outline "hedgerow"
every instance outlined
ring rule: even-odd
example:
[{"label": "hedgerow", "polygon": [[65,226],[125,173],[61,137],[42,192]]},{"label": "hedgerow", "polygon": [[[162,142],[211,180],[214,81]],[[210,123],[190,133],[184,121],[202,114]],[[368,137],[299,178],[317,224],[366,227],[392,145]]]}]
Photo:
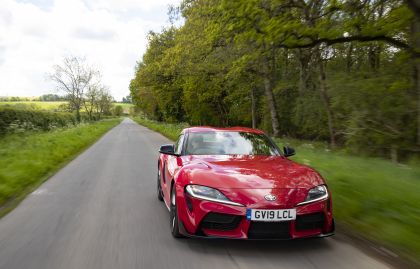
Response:
[{"label": "hedgerow", "polygon": [[66,127],[70,125],[76,125],[77,123],[76,117],[72,113],[58,112],[53,112],[33,110],[25,110],[6,108],[2,108],[0,111],[0,134],[11,132],[15,132],[21,130],[38,130],[47,131],[56,128],[62,127]]}]

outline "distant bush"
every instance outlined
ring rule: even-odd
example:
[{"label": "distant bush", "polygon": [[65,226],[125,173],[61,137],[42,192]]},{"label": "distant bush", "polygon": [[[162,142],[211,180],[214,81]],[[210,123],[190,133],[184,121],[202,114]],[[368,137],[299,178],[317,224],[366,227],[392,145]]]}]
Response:
[{"label": "distant bush", "polygon": [[0,111],[0,135],[9,132],[15,132],[21,130],[41,130],[45,131],[53,129],[59,127],[64,127],[77,124],[76,116],[71,113],[52,112],[33,110],[26,110],[6,108],[2,108]]},{"label": "distant bush", "polygon": [[120,116],[122,115],[124,111],[122,106],[120,105],[118,105],[114,107],[113,114],[116,116]]}]

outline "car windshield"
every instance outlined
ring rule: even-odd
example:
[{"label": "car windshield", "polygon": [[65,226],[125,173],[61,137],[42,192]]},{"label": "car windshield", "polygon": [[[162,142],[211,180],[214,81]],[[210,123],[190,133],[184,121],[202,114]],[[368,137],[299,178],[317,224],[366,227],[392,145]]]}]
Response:
[{"label": "car windshield", "polygon": [[268,156],[279,155],[277,148],[272,143],[265,135],[245,132],[217,131],[213,132],[204,132],[190,133],[187,140],[186,153],[188,155],[270,155]]}]

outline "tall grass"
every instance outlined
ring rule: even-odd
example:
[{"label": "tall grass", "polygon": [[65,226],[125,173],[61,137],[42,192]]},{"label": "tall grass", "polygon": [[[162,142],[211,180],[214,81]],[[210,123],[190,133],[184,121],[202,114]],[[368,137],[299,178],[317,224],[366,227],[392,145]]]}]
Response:
[{"label": "tall grass", "polygon": [[[327,145],[321,142],[314,142],[286,139],[274,139],[280,148],[287,144],[295,148],[297,154],[290,158],[295,161],[315,168],[327,181],[332,193],[334,204],[333,208],[336,220],[339,226],[344,229],[348,229],[370,239],[385,245],[410,259],[420,262],[420,196],[419,192],[420,180],[420,166],[412,165],[394,164],[386,159],[349,155],[342,151],[332,151],[328,149]],[[139,118],[133,118],[137,122],[174,140],[186,125],[162,123]]]},{"label": "tall grass", "polygon": [[0,216],[4,214],[16,205],[21,199],[38,186],[52,174],[110,129],[119,123],[121,119],[111,119],[88,124],[82,124],[72,128],[58,129],[48,132],[27,132],[2,136],[0,138]]}]

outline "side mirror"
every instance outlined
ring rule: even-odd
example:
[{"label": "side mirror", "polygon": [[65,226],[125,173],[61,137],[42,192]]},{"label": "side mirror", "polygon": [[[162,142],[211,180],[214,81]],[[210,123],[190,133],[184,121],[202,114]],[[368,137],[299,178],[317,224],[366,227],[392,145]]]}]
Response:
[{"label": "side mirror", "polygon": [[284,156],[287,157],[295,155],[295,151],[294,148],[288,146],[284,146],[283,148]]},{"label": "side mirror", "polygon": [[177,156],[177,154],[175,154],[175,151],[174,144],[165,144],[167,145],[162,145],[159,150],[159,153],[164,154]]}]

